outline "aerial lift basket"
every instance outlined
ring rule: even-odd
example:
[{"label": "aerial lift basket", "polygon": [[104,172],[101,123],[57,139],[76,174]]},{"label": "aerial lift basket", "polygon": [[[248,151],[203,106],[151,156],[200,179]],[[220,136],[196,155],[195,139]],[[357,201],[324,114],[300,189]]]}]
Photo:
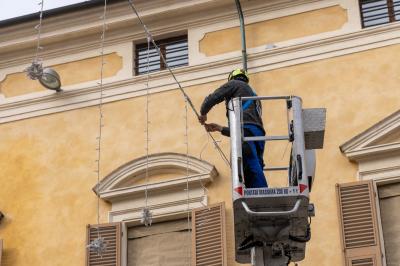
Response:
[{"label": "aerial lift basket", "polygon": [[[309,201],[309,195],[313,181],[315,169],[315,149],[322,149],[325,126],[325,108],[302,109],[302,99],[294,96],[278,96],[274,97],[254,96],[232,99],[229,104],[229,113],[231,144],[232,189],[234,218],[236,261],[240,263],[251,263],[258,266],[275,266],[286,265],[291,261],[300,261],[304,259],[306,242],[310,239],[310,217],[314,215],[314,206]],[[286,141],[292,144],[289,166],[281,167],[268,167],[263,170],[267,172],[274,171],[287,171],[289,187],[271,188],[246,188],[244,182],[242,148],[242,143],[250,141]],[[287,135],[277,136],[245,137],[243,133],[242,110],[242,103],[249,101],[286,101],[288,129]]]}]

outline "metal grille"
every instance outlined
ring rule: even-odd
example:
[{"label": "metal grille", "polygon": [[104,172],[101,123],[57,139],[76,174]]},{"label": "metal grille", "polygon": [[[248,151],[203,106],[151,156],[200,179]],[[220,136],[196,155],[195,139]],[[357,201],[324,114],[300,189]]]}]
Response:
[{"label": "metal grille", "polygon": [[224,224],[223,213],[224,210],[222,204],[217,206],[208,208],[208,207],[195,211],[193,216],[194,232],[195,261],[194,265],[199,266],[224,265],[224,234],[223,228]]},{"label": "metal grille", "polygon": [[360,184],[360,185],[340,187],[340,195],[342,219],[344,230],[344,240],[346,248],[355,248],[376,245],[376,241],[373,218],[374,219],[372,207],[373,203],[369,184]]},{"label": "metal grille", "polygon": [[101,257],[95,252],[87,250],[87,266],[116,266],[120,265],[120,230],[120,224],[108,224],[106,225],[94,225],[88,226],[88,243],[89,243],[100,236],[105,239],[107,245],[106,250]]},{"label": "metal grille", "polygon": [[400,0],[360,0],[360,5],[362,24],[363,27],[367,27],[379,25],[388,23],[400,20]]},{"label": "metal grille", "polygon": [[[161,52],[166,60],[169,67],[173,68],[188,65],[188,43],[187,36],[182,36],[156,41],[157,46],[159,46]],[[136,45],[135,52],[136,55],[135,60],[135,74],[139,75],[147,73],[147,43],[145,43]],[[149,72],[153,72],[166,69],[166,65],[162,61],[159,56],[155,47],[151,43],[149,53]]]},{"label": "metal grille", "polygon": [[351,261],[351,266],[374,266],[374,262],[373,258],[363,258],[361,259],[355,259]]}]

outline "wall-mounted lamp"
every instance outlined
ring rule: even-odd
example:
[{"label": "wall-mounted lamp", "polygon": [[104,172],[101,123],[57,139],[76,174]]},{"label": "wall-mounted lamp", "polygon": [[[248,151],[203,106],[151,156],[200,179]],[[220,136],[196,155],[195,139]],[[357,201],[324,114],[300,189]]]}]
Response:
[{"label": "wall-mounted lamp", "polygon": [[61,88],[61,84],[60,77],[56,71],[50,68],[44,68],[43,70],[42,63],[35,61],[33,61],[31,66],[28,67],[25,71],[26,71],[29,78],[33,80],[39,80],[39,81],[45,88],[59,92],[62,91]]}]

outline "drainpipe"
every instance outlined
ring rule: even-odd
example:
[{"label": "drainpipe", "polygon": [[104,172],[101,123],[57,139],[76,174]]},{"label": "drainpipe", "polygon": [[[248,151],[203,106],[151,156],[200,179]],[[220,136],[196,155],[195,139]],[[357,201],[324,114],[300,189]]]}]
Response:
[{"label": "drainpipe", "polygon": [[241,7],[240,0],[235,0],[239,17],[240,23],[241,38],[242,46],[242,54],[243,68],[246,72],[247,70],[247,60],[246,43],[245,28],[243,14]]}]

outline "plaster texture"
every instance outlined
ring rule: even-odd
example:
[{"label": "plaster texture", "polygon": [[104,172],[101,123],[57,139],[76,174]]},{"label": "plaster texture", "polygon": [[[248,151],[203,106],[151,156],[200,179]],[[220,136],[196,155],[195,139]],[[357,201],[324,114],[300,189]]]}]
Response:
[{"label": "plaster texture", "polygon": [[[246,33],[246,42],[247,48],[251,48],[263,45],[271,44],[317,34],[341,29],[347,21],[347,11],[339,6],[329,7],[297,14],[259,22],[247,24],[245,27]],[[213,56],[224,53],[241,50],[241,36],[239,27],[234,27],[217,31],[206,33],[204,37],[199,44],[200,52],[208,56]]]},{"label": "plaster texture", "polygon": [[[0,235],[5,244],[4,259],[7,265],[23,266],[28,265],[83,265],[86,223],[96,223],[97,199],[92,190],[97,181],[96,168],[96,139],[98,132],[98,107],[90,107],[0,125],[0,195],[1,211],[7,216],[0,226]],[[307,247],[306,259],[298,265],[342,265],[342,259],[334,184],[356,180],[357,167],[341,154],[339,146],[350,138],[398,109],[400,94],[392,93],[398,89],[400,63],[393,60],[393,54],[400,54],[400,45],[394,45],[383,48],[250,75],[251,83],[259,95],[297,95],[303,98],[304,108],[321,107],[327,108],[327,119],[324,149],[317,151],[317,162],[316,177],[311,198],[316,207],[316,216],[313,220],[312,227],[313,236]],[[104,105],[104,123],[102,144],[101,178],[123,164],[145,154],[145,97],[138,97]],[[186,153],[186,147],[184,143],[185,123],[184,117],[185,111],[183,97],[177,89],[150,95],[150,153],[169,152]],[[189,154],[215,165],[220,175],[208,187],[209,204],[226,201],[228,265],[235,265],[232,221],[231,184],[229,169],[219,157],[193,113],[189,110],[188,116],[189,128]],[[185,88],[195,105],[199,107],[204,97],[226,81],[222,80],[198,86]],[[222,103],[210,112],[208,121],[226,124],[225,109]],[[271,161],[280,161],[283,150],[271,148],[266,150],[266,156],[272,157]],[[229,156],[229,138],[215,135],[224,152]],[[100,202],[101,222],[107,222],[107,213],[111,208],[106,202]],[[284,122],[266,123],[271,131],[284,129]],[[265,120],[278,112],[264,105]],[[270,177],[271,184],[279,184]],[[158,178],[170,178],[167,174]]]},{"label": "plaster texture", "polygon": [[[94,57],[57,65],[49,66],[44,65],[44,67],[51,67],[59,74],[62,86],[65,86],[96,80],[100,78],[101,68],[101,56]],[[28,78],[25,72],[20,72],[18,73],[14,73],[7,75],[3,81],[0,81],[0,92],[7,98],[26,94],[46,90],[37,80],[32,80]],[[104,56],[104,61],[103,78],[115,76],[122,67],[122,57],[115,53],[111,53]]]}]

